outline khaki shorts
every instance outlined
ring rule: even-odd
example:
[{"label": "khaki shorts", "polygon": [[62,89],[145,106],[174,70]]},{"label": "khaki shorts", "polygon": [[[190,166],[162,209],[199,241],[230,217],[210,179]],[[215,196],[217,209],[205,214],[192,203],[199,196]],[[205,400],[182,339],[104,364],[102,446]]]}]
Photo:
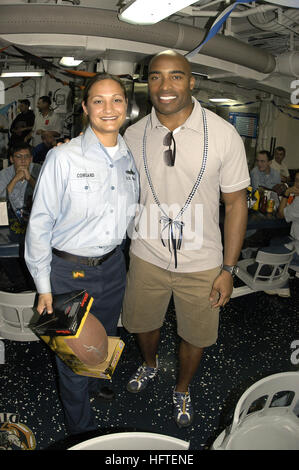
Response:
[{"label": "khaki shorts", "polygon": [[177,323],[177,332],[179,336],[189,343],[197,347],[206,347],[215,343],[218,335],[219,313],[219,308],[212,308],[209,299],[213,282],[220,271],[220,267],[200,272],[188,273],[178,273],[169,271],[142,260],[131,253],[130,258],[130,267],[127,279],[127,284],[123,306],[122,321],[124,327],[131,333],[142,333],[159,329],[163,324],[171,296],[173,293]]}]

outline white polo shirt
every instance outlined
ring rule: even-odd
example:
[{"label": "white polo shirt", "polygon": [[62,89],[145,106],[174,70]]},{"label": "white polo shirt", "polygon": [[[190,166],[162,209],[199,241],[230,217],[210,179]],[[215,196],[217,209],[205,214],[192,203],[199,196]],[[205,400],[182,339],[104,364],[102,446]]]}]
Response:
[{"label": "white polo shirt", "polygon": [[33,141],[32,145],[35,146],[41,143],[42,141],[41,135],[37,135],[36,132],[37,130],[50,131],[55,131],[60,134],[62,133],[62,122],[60,116],[53,111],[51,111],[44,117],[40,112],[36,114],[35,121],[33,131]]},{"label": "white polo shirt", "polygon": [[290,176],[289,171],[287,167],[283,161],[280,165],[274,158],[271,162],[271,167],[279,172],[281,177],[286,177],[286,178]]},{"label": "white polo shirt", "polygon": [[[193,272],[211,269],[221,265],[223,259],[221,237],[219,225],[219,209],[220,191],[227,193],[238,191],[248,186],[250,181],[243,141],[233,126],[209,110],[206,110],[208,133],[208,154],[206,168],[202,180],[188,209],[184,214],[183,243],[178,253],[178,265],[175,269],[174,258],[170,253],[167,246],[163,246],[160,236],[162,226],[160,222],[161,212],[154,200],[145,172],[143,160],[143,144],[144,132],[148,116],[128,128],[124,137],[133,154],[140,177],[140,208],[135,220],[135,229],[132,234],[131,251],[137,256],[157,266],[177,272]],[[154,188],[160,202],[170,217],[175,218],[185,203],[192,189],[201,168],[203,156],[203,142],[204,132],[201,105],[193,98],[194,106],[193,111],[186,121],[174,135],[176,146],[176,158],[174,167],[169,167],[164,163],[163,154],[167,147],[163,145],[163,140],[169,130],[162,125],[158,119],[153,107],[146,137],[146,155],[149,171]],[[161,236],[167,237],[166,229]]]}]

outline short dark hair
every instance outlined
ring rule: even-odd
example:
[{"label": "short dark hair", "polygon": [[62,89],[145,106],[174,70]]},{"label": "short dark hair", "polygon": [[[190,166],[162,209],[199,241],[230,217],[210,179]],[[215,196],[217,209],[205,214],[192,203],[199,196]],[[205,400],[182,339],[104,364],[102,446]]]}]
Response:
[{"label": "short dark hair", "polygon": [[257,153],[259,154],[263,154],[267,155],[268,161],[269,161],[273,160],[273,156],[271,154],[268,150],[261,150]]},{"label": "short dark hair", "polygon": [[27,99],[20,99],[19,102],[20,103],[24,104],[29,107],[30,107],[30,101]]},{"label": "short dark hair", "polygon": [[29,150],[29,151],[32,156],[32,148],[28,143],[24,142],[22,143],[17,144],[10,148],[10,155],[13,156],[14,154],[15,153],[21,150]]},{"label": "short dark hair", "polygon": [[283,152],[283,153],[285,157],[286,152],[285,148],[281,146],[277,146],[279,147],[276,147],[274,152],[279,151],[279,152]]},{"label": "short dark hair", "polygon": [[50,97],[46,95],[44,96],[39,97],[39,100],[42,100],[43,102],[47,102],[49,105],[50,106],[52,102]]},{"label": "short dark hair", "polygon": [[103,73],[99,73],[94,76],[87,84],[84,90],[83,96],[83,100],[84,104],[86,104],[88,99],[90,88],[97,82],[108,79],[113,80],[119,84],[122,89],[123,92],[126,100],[127,100],[127,91],[125,86],[121,79],[118,76],[114,75],[105,72]]}]

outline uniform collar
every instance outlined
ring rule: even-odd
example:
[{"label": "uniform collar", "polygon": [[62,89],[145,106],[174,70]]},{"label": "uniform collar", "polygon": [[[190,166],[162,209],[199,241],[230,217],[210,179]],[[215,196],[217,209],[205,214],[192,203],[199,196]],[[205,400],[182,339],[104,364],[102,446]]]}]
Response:
[{"label": "uniform collar", "polygon": [[[202,133],[203,131],[202,117],[201,106],[199,102],[193,97],[192,96],[192,101],[194,105],[192,111],[190,115],[187,119],[180,127],[183,128],[188,128],[194,130],[195,132]],[[151,123],[152,129],[154,128],[158,128],[165,127],[159,120],[155,111],[154,107],[152,107],[151,114]]]},{"label": "uniform collar", "polygon": [[49,110],[47,114],[45,115],[47,116],[43,116],[42,112],[39,111],[39,114],[43,117],[41,118],[45,118],[45,119],[52,116],[54,114],[54,110],[51,108],[49,108]]},{"label": "uniform collar", "polygon": [[[82,137],[82,148],[85,153],[90,147],[95,146],[100,146],[105,152],[105,148],[99,140],[98,138],[92,129],[89,125]],[[118,143],[119,147],[118,152],[121,156],[122,157],[129,157],[128,153],[128,149],[126,145],[124,140],[121,135],[118,135]]]}]

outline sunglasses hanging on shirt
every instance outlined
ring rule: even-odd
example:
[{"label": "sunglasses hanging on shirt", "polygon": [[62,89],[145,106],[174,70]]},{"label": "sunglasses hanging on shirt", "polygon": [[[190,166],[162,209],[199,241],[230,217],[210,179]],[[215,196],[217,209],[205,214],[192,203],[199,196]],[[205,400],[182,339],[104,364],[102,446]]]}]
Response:
[{"label": "sunglasses hanging on shirt", "polygon": [[[163,145],[168,147],[168,150],[165,150],[163,155],[164,157],[164,161],[167,166],[173,167],[175,163],[176,151],[176,145],[174,137],[172,132],[168,132],[165,136],[163,140]],[[171,149],[171,145],[173,141],[173,150]]]}]

